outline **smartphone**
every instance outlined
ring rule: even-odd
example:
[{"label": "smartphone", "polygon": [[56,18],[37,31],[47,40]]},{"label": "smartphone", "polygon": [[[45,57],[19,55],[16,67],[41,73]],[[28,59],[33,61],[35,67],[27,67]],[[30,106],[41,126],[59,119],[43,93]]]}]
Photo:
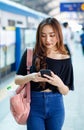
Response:
[{"label": "smartphone", "polygon": [[51,70],[47,69],[42,69],[41,71],[40,69],[41,76],[44,77],[45,77],[44,74],[51,76]]}]

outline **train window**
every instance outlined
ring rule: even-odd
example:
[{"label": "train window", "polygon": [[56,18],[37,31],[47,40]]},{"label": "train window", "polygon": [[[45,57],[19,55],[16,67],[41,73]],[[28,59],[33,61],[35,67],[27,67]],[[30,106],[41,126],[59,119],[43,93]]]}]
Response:
[{"label": "train window", "polygon": [[23,24],[22,21],[17,21],[17,24]]},{"label": "train window", "polygon": [[13,20],[8,20],[8,26],[15,26],[15,21]]}]

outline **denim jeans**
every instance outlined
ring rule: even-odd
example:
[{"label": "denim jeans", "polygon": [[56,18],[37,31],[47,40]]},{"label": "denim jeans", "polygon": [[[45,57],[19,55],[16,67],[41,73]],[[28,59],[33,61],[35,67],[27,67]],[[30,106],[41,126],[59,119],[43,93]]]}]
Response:
[{"label": "denim jeans", "polygon": [[65,113],[64,108],[63,97],[60,93],[44,92],[31,92],[31,107],[30,114],[27,121],[27,130],[62,130],[62,128],[64,121]]}]

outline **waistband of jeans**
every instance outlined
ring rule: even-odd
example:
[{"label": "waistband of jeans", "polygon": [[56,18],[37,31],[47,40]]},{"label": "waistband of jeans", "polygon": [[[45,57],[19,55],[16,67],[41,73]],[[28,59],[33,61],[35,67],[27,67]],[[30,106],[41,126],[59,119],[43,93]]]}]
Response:
[{"label": "waistband of jeans", "polygon": [[31,95],[37,97],[41,96],[39,97],[49,96],[53,96],[62,95],[60,93],[56,92],[57,93],[49,92],[40,92],[42,91],[39,92],[35,91],[31,91]]}]

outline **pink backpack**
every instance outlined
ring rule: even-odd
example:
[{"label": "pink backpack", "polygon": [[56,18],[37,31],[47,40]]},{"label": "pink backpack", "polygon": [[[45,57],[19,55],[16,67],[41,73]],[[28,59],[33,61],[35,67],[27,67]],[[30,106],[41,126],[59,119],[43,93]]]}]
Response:
[{"label": "pink backpack", "polygon": [[[27,83],[27,84],[23,86],[19,86],[16,90],[16,95],[12,96],[10,99],[10,109],[14,118],[18,124],[22,124],[20,125],[26,124],[27,119],[29,115],[30,109],[30,82]],[[27,51],[27,70],[28,74],[30,70],[30,66],[32,65],[32,51],[33,50],[29,49]]]}]

